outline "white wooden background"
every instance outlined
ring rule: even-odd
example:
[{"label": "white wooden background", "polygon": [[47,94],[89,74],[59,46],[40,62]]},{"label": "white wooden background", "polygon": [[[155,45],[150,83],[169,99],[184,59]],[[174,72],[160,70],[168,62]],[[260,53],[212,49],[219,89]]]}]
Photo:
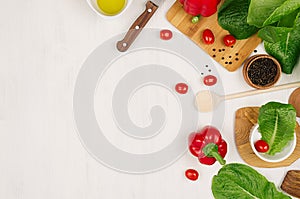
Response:
[{"label": "white wooden background", "polygon": [[[95,14],[88,6],[85,0],[38,0],[8,1],[0,0],[0,9],[0,199],[115,199],[119,198],[128,199],[165,199],[172,198],[180,199],[213,198],[210,188],[211,178],[218,170],[220,166],[216,164],[210,167],[201,166],[188,154],[169,167],[158,172],[142,175],[134,175],[117,172],[106,167],[96,161],[83,147],[77,133],[73,117],[72,100],[75,81],[82,64],[92,50],[112,36],[127,30],[131,23],[144,9],[145,1],[134,0],[130,7],[121,17],[111,20],[105,20]],[[229,151],[226,158],[228,162],[243,162],[240,158],[234,145],[233,131],[235,110],[243,106],[260,105],[271,100],[286,102],[292,90],[286,90],[227,102],[226,116],[222,132],[229,145]],[[242,79],[241,70],[231,73],[224,70],[221,66],[217,66],[223,81],[226,93],[230,93],[250,89]],[[146,27],[159,28],[167,28],[176,31],[165,19],[165,14],[174,1],[166,0]],[[279,186],[287,169],[299,167],[300,161],[288,168],[268,169],[257,169]],[[184,178],[184,170],[191,167],[196,168],[200,174],[199,181],[191,182]],[[299,80],[300,68],[299,64],[292,76],[283,75],[280,83],[284,83]]]}]

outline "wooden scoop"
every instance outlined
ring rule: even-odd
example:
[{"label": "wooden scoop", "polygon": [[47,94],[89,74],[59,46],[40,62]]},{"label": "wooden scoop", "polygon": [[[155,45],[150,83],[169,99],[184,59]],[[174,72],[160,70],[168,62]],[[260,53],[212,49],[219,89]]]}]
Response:
[{"label": "wooden scoop", "polygon": [[225,100],[227,100],[244,97],[259,94],[264,93],[286,89],[297,87],[300,87],[300,82],[293,82],[295,83],[290,83],[272,87],[268,89],[254,90],[247,91],[228,95],[221,96],[211,91],[207,90],[201,91],[197,93],[196,98],[196,106],[199,112],[208,112],[212,111],[215,107],[217,107],[219,103]]}]

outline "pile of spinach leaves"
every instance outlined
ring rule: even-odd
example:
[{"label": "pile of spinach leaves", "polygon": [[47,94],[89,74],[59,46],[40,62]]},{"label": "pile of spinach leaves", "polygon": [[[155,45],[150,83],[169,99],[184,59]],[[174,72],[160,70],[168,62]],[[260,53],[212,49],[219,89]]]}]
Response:
[{"label": "pile of spinach leaves", "polygon": [[300,0],[226,0],[223,5],[219,8],[218,15],[218,22],[220,26],[238,39],[245,39],[253,35],[258,31],[258,36],[264,40],[264,45],[266,52],[276,58],[280,62],[283,73],[291,74],[299,58],[300,52]]},{"label": "pile of spinach leaves", "polygon": [[291,74],[299,58],[300,52],[300,0],[251,0],[248,11],[247,22],[249,25],[253,25],[259,28],[261,28],[258,33],[258,36],[264,40],[264,45],[266,52],[276,58],[280,62],[283,72],[287,74]]}]

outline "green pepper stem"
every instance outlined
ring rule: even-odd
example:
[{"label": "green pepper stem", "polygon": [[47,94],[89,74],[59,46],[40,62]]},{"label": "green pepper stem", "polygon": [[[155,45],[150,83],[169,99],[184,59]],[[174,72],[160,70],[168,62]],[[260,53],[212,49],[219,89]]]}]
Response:
[{"label": "green pepper stem", "polygon": [[225,165],[226,163],[226,162],[219,153],[218,151],[218,147],[217,145],[213,143],[210,143],[206,145],[203,149],[204,154],[208,157],[214,157],[221,165]]},{"label": "green pepper stem", "polygon": [[218,152],[211,152],[211,156],[215,158],[221,165],[225,165],[226,163],[226,162]]},{"label": "green pepper stem", "polygon": [[192,21],[191,19],[192,23],[194,23],[194,24],[198,22],[200,18],[200,15],[192,17]]}]

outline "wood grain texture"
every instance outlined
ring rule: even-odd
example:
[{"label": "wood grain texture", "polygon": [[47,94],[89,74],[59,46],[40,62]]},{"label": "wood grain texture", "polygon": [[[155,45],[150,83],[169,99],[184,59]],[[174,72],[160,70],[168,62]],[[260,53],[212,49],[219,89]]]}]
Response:
[{"label": "wood grain texture", "polygon": [[282,190],[291,195],[295,197],[300,198],[300,170],[291,170],[289,171],[288,171],[282,183],[281,188]]},{"label": "wood grain texture", "polygon": [[[194,24],[191,21],[192,16],[186,13],[182,8],[182,6],[179,1],[176,1],[167,13],[167,20],[173,25],[180,31],[188,37],[206,52],[219,63],[223,66],[229,71],[234,71],[238,69],[257,46],[261,43],[261,39],[254,35],[248,39],[242,40],[237,40],[236,44],[232,47],[228,47],[223,44],[223,37],[230,33],[223,29],[218,25],[217,18],[217,13],[209,17],[201,17],[198,23]],[[211,30],[214,34],[215,38],[214,44],[208,45],[203,43],[201,39],[202,32],[207,28]],[[224,2],[222,0],[219,6]]]},{"label": "wood grain texture", "polygon": [[244,107],[246,108],[241,108],[236,111],[235,122],[235,142],[239,153],[242,159],[248,164],[256,167],[267,168],[282,167],[291,165],[295,161],[300,158],[300,128],[298,124],[296,128],[297,138],[297,145],[294,151],[290,157],[283,161],[274,163],[266,162],[257,157],[253,151],[250,145],[249,138],[251,129],[257,122],[259,107]]}]

